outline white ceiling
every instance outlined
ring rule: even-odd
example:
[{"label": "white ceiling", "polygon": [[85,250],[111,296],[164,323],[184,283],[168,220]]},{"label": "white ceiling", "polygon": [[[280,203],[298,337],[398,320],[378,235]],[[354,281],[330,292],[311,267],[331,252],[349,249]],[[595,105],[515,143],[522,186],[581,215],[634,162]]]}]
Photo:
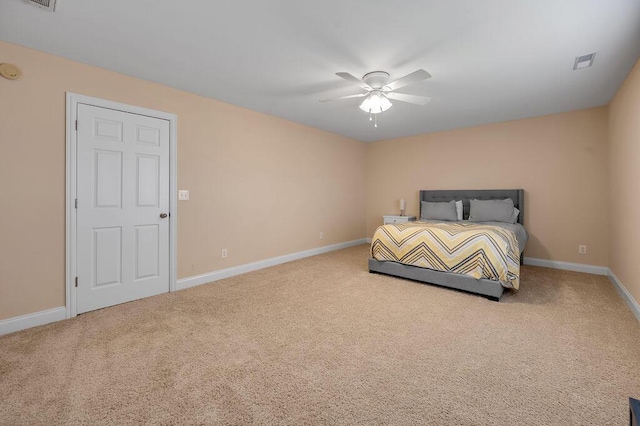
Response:
[{"label": "white ceiling", "polygon": [[[200,0],[59,0],[57,13],[46,12],[21,0],[0,0],[0,39],[263,112],[364,141],[373,141],[603,105],[609,102],[640,55],[640,1],[636,0],[306,0],[248,0],[222,1]],[[366,114],[357,108],[358,98],[320,104],[319,99],[357,93],[361,90],[334,75],[341,70],[360,77],[368,71],[385,70],[395,80],[421,67],[434,77],[398,91],[432,97],[431,104],[420,106],[396,102],[390,110],[379,115],[379,128],[374,128]],[[575,56],[598,51],[593,67],[572,72]]]}]

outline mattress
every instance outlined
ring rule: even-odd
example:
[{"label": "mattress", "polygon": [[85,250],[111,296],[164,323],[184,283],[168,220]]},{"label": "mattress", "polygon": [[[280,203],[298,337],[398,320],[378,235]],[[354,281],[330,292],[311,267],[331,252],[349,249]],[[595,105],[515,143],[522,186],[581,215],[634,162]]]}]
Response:
[{"label": "mattress", "polygon": [[[504,226],[511,224],[475,223],[466,221],[452,222],[419,221],[384,225],[379,227],[374,234],[371,246],[372,257],[380,261],[390,261],[445,272],[463,274],[478,279],[482,278],[501,282],[502,287],[518,289],[519,283],[521,247],[517,236],[516,227]],[[518,231],[525,244],[528,237],[526,233]]]}]

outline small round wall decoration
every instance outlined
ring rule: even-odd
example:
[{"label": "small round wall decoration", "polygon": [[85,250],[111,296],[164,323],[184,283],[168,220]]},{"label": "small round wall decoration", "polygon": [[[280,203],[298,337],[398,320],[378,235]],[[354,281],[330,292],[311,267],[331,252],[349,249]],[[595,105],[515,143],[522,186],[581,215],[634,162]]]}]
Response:
[{"label": "small round wall decoration", "polygon": [[0,63],[0,76],[10,80],[18,80],[22,75],[22,71],[15,65],[7,63]]}]

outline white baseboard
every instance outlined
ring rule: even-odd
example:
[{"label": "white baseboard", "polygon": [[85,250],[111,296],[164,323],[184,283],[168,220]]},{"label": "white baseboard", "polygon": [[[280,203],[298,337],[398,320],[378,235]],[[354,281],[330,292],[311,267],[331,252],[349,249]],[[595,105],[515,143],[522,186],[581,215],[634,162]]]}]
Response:
[{"label": "white baseboard", "polygon": [[550,268],[564,270],[587,273],[598,275],[609,276],[609,269],[604,266],[598,266],[567,262],[542,259],[537,258],[525,257],[524,262],[525,265],[537,266]]},{"label": "white baseboard", "polygon": [[580,264],[568,262],[556,261],[534,258],[525,257],[523,262],[527,265],[538,266],[571,271],[588,273],[598,275],[608,276],[616,289],[628,306],[635,317],[640,321],[640,305],[633,297],[609,267]]},{"label": "white baseboard", "polygon": [[[360,239],[347,242],[321,247],[287,255],[272,258],[260,261],[212,272],[210,273],[182,279],[178,280],[177,285],[177,290],[184,289],[264,268],[328,252],[366,243],[366,239]],[[0,335],[7,334],[26,329],[62,320],[66,318],[66,307],[59,307],[51,309],[21,316],[0,320]]]},{"label": "white baseboard", "polygon": [[66,318],[66,307],[59,307],[34,313],[11,318],[3,320],[0,320],[0,335],[11,333],[33,327],[43,325],[62,320]]},{"label": "white baseboard", "polygon": [[[178,290],[184,289],[230,277],[308,257],[367,243],[370,243],[370,239],[360,239],[342,243],[326,246],[246,264],[196,276],[179,279],[177,283]],[[627,290],[622,283],[610,269],[605,267],[525,257],[524,263],[528,265],[545,267],[608,276],[629,307],[636,318],[640,321],[640,305]],[[51,309],[8,319],[0,320],[0,335],[6,334],[66,319],[66,307],[59,307]]]},{"label": "white baseboard", "polygon": [[609,278],[618,292],[622,297],[638,321],[640,321],[640,305],[633,297],[622,283],[613,272],[609,268],[608,273]]},{"label": "white baseboard", "polygon": [[176,289],[180,290],[212,282],[222,279],[285,263],[296,260],[358,245],[367,243],[367,239],[359,239],[352,241],[330,245],[272,258],[237,266],[186,278],[178,279]]}]

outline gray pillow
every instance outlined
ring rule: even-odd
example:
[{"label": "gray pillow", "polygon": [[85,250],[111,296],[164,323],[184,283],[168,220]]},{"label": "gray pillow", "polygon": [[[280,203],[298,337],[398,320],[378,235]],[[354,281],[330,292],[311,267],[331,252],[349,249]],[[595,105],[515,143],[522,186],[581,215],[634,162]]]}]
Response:
[{"label": "gray pillow", "polygon": [[515,223],[514,218],[514,207],[513,200],[509,198],[504,200],[470,200],[470,210],[469,221],[474,222],[486,222],[491,221],[496,222]]},{"label": "gray pillow", "polygon": [[456,205],[455,199],[449,202],[431,202],[421,201],[421,220],[434,220],[455,221],[457,220]]}]

